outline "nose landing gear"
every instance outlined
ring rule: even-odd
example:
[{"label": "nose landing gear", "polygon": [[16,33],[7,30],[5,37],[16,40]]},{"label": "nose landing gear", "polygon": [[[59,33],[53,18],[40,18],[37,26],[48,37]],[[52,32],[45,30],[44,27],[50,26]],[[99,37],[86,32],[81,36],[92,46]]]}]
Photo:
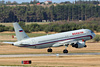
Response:
[{"label": "nose landing gear", "polygon": [[69,46],[65,44],[65,50],[64,48],[63,53],[68,53],[67,47]]},{"label": "nose landing gear", "polygon": [[68,51],[69,50],[65,49],[64,48],[63,53],[68,53]]}]

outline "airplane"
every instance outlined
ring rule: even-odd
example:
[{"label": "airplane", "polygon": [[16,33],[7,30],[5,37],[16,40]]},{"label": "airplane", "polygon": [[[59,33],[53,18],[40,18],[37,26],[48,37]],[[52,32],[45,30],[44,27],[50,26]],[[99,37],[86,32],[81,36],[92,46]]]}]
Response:
[{"label": "airplane", "polygon": [[16,35],[16,37],[18,41],[16,42],[2,42],[4,43],[11,44],[15,46],[22,47],[30,48],[37,49],[48,48],[47,51],[48,52],[52,52],[51,46],[52,47],[56,47],[65,46],[65,50],[64,48],[63,53],[68,53],[67,47],[69,46],[67,45],[70,45],[75,48],[80,48],[87,47],[85,44],[86,41],[94,38],[95,37],[95,33],[88,29],[82,29],[71,31],[59,33],[48,35],[41,36],[37,37],[29,38],[28,36],[16,21],[15,23],[13,23],[14,28]]}]

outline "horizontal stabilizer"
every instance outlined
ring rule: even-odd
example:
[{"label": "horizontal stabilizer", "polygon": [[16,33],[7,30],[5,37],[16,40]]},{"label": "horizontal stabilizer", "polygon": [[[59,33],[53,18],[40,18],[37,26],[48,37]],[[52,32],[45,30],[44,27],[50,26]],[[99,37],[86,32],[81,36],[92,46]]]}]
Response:
[{"label": "horizontal stabilizer", "polygon": [[4,42],[2,43],[10,44],[14,44],[14,42]]}]

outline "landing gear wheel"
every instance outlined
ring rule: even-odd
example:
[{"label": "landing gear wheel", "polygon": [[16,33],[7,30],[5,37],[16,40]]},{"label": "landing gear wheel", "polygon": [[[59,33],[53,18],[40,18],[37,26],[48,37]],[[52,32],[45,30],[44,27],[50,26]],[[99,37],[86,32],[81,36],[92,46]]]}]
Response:
[{"label": "landing gear wheel", "polygon": [[65,49],[64,48],[63,53],[68,53],[68,51],[69,50]]},{"label": "landing gear wheel", "polygon": [[86,47],[87,47],[87,45],[83,46]]},{"label": "landing gear wheel", "polygon": [[52,49],[50,48],[46,51],[48,52],[52,52]]}]

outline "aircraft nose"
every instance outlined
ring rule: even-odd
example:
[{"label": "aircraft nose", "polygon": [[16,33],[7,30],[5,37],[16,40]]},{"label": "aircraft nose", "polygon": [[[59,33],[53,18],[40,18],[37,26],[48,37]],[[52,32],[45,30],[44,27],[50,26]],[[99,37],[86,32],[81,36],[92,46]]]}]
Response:
[{"label": "aircraft nose", "polygon": [[94,39],[95,36],[95,33],[92,33]]}]

